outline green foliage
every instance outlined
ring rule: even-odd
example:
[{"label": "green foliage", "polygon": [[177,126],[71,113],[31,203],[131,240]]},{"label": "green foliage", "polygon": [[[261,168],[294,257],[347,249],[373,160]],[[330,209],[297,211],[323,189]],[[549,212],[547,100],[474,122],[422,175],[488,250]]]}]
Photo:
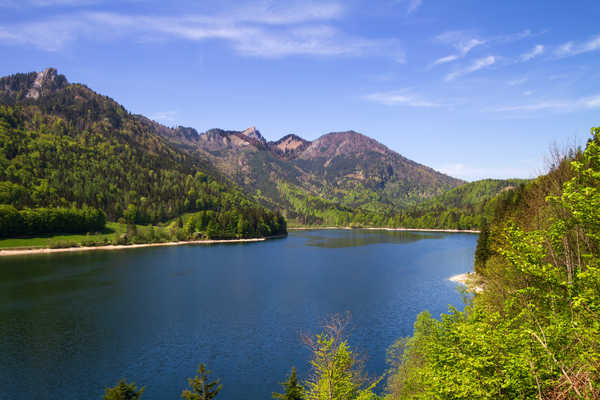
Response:
[{"label": "green foliage", "polygon": [[188,384],[190,388],[183,391],[181,397],[187,400],[209,400],[215,398],[223,387],[219,383],[220,379],[210,382],[208,377],[211,373],[211,371],[207,370],[206,366],[203,362],[198,368],[196,377],[188,379]]},{"label": "green foliage", "polygon": [[140,399],[145,389],[145,387],[138,389],[134,382],[128,383],[122,378],[115,387],[111,388],[106,388],[103,397],[104,400],[135,400]]},{"label": "green foliage", "polygon": [[96,232],[101,231],[105,228],[106,220],[106,215],[101,211],[96,209],[85,207],[81,209],[71,208],[72,209],[60,208],[44,208],[16,210],[12,205],[0,205],[0,238],[5,237],[12,237],[22,235],[33,235],[57,233],[75,233]]},{"label": "green foliage", "polygon": [[310,362],[312,371],[310,378],[305,381],[306,392],[304,398],[308,400],[368,400],[377,398],[373,391],[379,380],[369,383],[363,375],[362,370],[362,364],[350,347],[344,331],[349,323],[349,316],[344,317],[336,315],[327,320],[323,326],[323,332],[313,337],[304,337],[305,342],[312,354],[312,358]]},{"label": "green foliage", "polygon": [[284,393],[273,393],[273,398],[283,400],[304,400],[304,389],[298,380],[296,373],[296,370],[293,366],[289,377],[286,381],[281,383],[281,385],[284,389]]},{"label": "green foliage", "polygon": [[516,399],[598,399],[600,395],[600,129],[595,129],[584,153],[575,152],[557,161],[548,174],[510,193],[499,203],[487,237],[479,243],[478,273],[485,291],[475,296],[462,313],[453,309],[438,322],[425,313],[418,317],[412,337],[399,342],[389,350],[392,355],[387,390],[388,399]]}]

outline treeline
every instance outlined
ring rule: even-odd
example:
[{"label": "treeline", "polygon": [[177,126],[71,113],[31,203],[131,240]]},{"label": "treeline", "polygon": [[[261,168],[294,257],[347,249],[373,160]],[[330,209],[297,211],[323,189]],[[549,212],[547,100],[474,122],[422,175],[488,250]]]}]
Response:
[{"label": "treeline", "polygon": [[420,314],[415,324],[413,336],[399,340],[389,351],[391,366],[386,392],[389,399],[600,399],[600,129],[595,128],[584,152],[576,150],[555,159],[548,174],[515,189],[499,200],[490,224],[480,235],[476,257],[476,278],[470,285],[484,290],[474,296],[463,312],[453,309],[438,322],[427,313]]},{"label": "treeline", "polygon": [[31,209],[27,208],[19,210],[10,205],[4,205],[0,204],[0,237],[12,237],[16,236],[58,233],[81,233],[102,231],[105,227],[106,221],[106,215],[101,210],[85,207],[81,209],[71,208],[39,208]]},{"label": "treeline", "polygon": [[278,211],[272,212],[260,207],[254,207],[221,212],[219,213],[212,211],[203,211],[194,215],[189,217],[183,226],[183,234],[189,239],[195,239],[202,237],[214,239],[245,238],[275,236],[281,235],[287,233],[287,225],[285,219]]}]

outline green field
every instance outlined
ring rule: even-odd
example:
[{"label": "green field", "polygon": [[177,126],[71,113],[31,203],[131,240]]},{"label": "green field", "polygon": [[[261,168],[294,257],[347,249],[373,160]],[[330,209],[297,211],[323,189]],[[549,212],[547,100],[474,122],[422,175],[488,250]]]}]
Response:
[{"label": "green field", "polygon": [[[16,238],[0,239],[0,249],[21,249],[44,248],[54,248],[104,245],[115,244],[119,244],[119,239],[127,233],[127,225],[114,222],[108,222],[104,231],[96,233],[82,234],[64,234],[41,236]],[[164,236],[165,228],[156,226],[147,226],[137,225],[136,227],[138,234],[147,235],[153,228],[158,235],[152,239],[142,241],[144,242],[163,241],[167,240]]]}]

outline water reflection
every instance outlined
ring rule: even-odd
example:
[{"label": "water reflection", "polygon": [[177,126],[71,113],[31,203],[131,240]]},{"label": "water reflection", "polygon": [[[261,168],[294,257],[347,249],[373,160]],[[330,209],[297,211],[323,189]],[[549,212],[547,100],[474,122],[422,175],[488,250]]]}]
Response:
[{"label": "water reflection", "polygon": [[303,231],[298,235],[308,239],[305,245],[309,246],[327,248],[339,248],[356,247],[377,244],[388,244],[392,243],[396,244],[416,242],[425,239],[440,239],[446,236],[444,233],[430,232],[394,231],[360,229],[346,230],[342,235],[337,231]]}]

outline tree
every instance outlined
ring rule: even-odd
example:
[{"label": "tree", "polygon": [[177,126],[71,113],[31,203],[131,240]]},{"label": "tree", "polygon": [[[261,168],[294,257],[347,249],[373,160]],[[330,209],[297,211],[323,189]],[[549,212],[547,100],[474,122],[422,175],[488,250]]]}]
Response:
[{"label": "tree", "polygon": [[222,384],[219,384],[220,380],[218,378],[214,381],[210,382],[208,377],[211,373],[211,371],[206,369],[206,365],[203,363],[199,365],[197,372],[199,374],[192,378],[188,378],[188,383],[191,389],[184,390],[181,395],[181,397],[187,400],[209,400],[215,398],[222,388]]},{"label": "tree", "polygon": [[312,353],[312,359],[310,363],[312,368],[312,374],[305,384],[307,388],[306,400],[354,400],[358,399],[365,400],[377,397],[372,391],[381,379],[368,384],[362,372],[362,362],[350,348],[345,332],[350,320],[350,316],[348,312],[345,318],[338,314],[327,319],[323,325],[323,332],[314,337],[308,336],[303,337],[304,342]]},{"label": "tree", "polygon": [[134,382],[128,383],[122,378],[115,387],[111,388],[105,388],[105,393],[103,396],[103,400],[135,400],[140,399],[145,389],[145,387],[138,389]]},{"label": "tree", "polygon": [[299,382],[297,378],[296,371],[295,367],[292,367],[291,373],[287,381],[280,383],[284,389],[284,393],[273,393],[273,398],[283,400],[304,400],[304,388]]}]

